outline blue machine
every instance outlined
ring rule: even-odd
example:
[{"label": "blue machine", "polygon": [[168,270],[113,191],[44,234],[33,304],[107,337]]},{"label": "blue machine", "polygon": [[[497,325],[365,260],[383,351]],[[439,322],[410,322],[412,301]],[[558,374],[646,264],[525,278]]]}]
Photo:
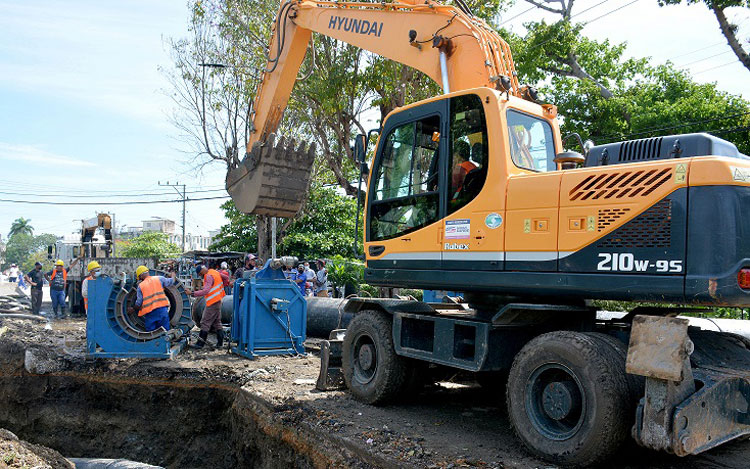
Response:
[{"label": "blue machine", "polygon": [[281,261],[269,259],[263,268],[252,278],[245,278],[236,280],[233,291],[233,312],[231,334],[233,352],[251,359],[261,355],[296,355],[305,353],[303,343],[306,337],[307,303],[297,286],[286,278],[281,268]]},{"label": "blue machine", "polygon": [[423,290],[423,302],[428,303],[441,303],[445,297],[462,297],[464,293],[450,291],[440,290]]},{"label": "blue machine", "polygon": [[[190,331],[194,325],[190,312],[190,302],[184,288],[181,284],[164,289],[170,303],[170,330],[166,331],[162,328],[146,333],[143,319],[135,313],[127,313],[128,306],[132,305],[136,296],[136,284],[134,280],[125,278],[117,280],[104,276],[88,282],[87,352],[90,357],[121,358],[145,358],[168,359],[173,358],[187,343]],[[163,275],[163,272],[149,271],[150,275]]]}]

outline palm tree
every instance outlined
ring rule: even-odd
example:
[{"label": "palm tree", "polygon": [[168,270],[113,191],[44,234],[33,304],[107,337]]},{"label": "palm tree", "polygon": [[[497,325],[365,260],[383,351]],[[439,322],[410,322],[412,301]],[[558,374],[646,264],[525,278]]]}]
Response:
[{"label": "palm tree", "polygon": [[28,223],[32,220],[21,217],[15,220],[12,224],[9,233],[9,238],[14,236],[16,234],[24,234],[33,235],[34,228]]}]

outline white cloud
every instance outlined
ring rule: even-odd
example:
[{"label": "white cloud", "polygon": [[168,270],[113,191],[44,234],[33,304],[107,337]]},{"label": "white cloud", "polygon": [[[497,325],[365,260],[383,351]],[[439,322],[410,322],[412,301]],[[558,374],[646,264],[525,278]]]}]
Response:
[{"label": "white cloud", "polygon": [[7,160],[18,163],[30,163],[43,165],[47,166],[52,165],[74,167],[87,167],[96,166],[96,164],[82,159],[62,155],[47,151],[40,147],[35,145],[15,144],[0,142],[0,159]]}]

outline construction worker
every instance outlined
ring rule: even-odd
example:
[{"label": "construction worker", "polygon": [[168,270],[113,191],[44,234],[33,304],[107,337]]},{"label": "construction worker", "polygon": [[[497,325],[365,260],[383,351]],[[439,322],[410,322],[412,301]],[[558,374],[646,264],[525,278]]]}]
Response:
[{"label": "construction worker", "polygon": [[85,310],[88,313],[88,281],[97,278],[101,275],[101,268],[100,264],[96,261],[91,261],[87,267],[89,274],[82,283],[82,296],[84,300]]},{"label": "construction worker", "polygon": [[459,140],[454,143],[454,166],[452,172],[452,186],[453,198],[456,198],[461,190],[465,179],[469,172],[477,169],[477,165],[469,160],[470,148],[469,143]]},{"label": "construction worker", "polygon": [[[59,259],[55,263],[55,267],[52,271],[48,272],[45,276],[50,285],[50,295],[52,303],[53,314],[53,318],[60,318],[67,317],[66,306],[66,300],[67,277],[69,270],[79,262],[78,258],[71,262],[68,268],[64,268],[64,261]],[[60,312],[58,316],[58,309]]]},{"label": "construction worker", "polygon": [[128,312],[131,313],[138,311],[138,316],[143,318],[147,332],[156,330],[161,327],[168,331],[170,327],[169,309],[170,303],[163,289],[176,284],[176,276],[174,272],[171,273],[169,278],[161,276],[149,276],[149,269],[145,266],[139,266],[136,270],[135,274],[138,281],[137,294],[135,302],[133,307],[128,308]]},{"label": "construction worker", "polygon": [[26,274],[26,280],[31,286],[31,292],[32,314],[39,315],[43,296],[44,273],[42,271],[42,263],[37,261],[35,264],[34,269]]},{"label": "construction worker", "polygon": [[199,340],[195,346],[197,348],[201,348],[205,345],[208,335],[212,331],[216,333],[217,339],[216,347],[223,347],[224,333],[221,321],[221,303],[222,299],[225,295],[223,284],[224,278],[228,280],[227,276],[214,269],[208,269],[205,265],[201,265],[195,268],[196,274],[203,277],[203,289],[193,292],[187,290],[188,294],[194,297],[205,297],[206,301],[206,306],[201,319],[200,326]]}]

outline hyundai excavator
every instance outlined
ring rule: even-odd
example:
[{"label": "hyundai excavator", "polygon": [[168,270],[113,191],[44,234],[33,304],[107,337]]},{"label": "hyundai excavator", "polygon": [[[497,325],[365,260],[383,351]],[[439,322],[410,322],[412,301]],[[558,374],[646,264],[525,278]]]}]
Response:
[{"label": "hyundai excavator", "polygon": [[[629,436],[642,446],[683,456],[697,454],[750,432],[750,341],[741,334],[704,331],[678,315],[698,305],[750,307],[750,160],[728,142],[703,133],[657,137],[598,145],[581,145],[582,153],[565,150],[554,104],[539,103],[535,89],[519,84],[508,44],[462,3],[448,5],[432,0],[402,0],[390,3],[293,0],[283,2],[273,27],[268,62],[252,108],[252,132],[246,157],[228,170],[227,189],[240,211],[278,217],[292,217],[301,207],[300,195],[309,183],[315,148],[274,137],[314,31],[420,70],[440,85],[444,94],[396,109],[383,120],[373,158],[365,163],[367,137],[355,137],[356,158],[369,170],[364,217],[365,281],[374,285],[464,292],[462,297],[431,304],[408,298],[352,298],[345,307],[354,318],[329,346],[341,346],[340,367],[347,388],[360,401],[378,405],[415,390],[433,368],[447,367],[476,373],[481,382],[504,385],[508,415],[518,437],[531,452],[561,465],[594,465],[611,456]],[[642,305],[622,314],[598,312],[591,300],[628,300]],[[323,355],[324,366],[335,368],[333,356]]]}]

